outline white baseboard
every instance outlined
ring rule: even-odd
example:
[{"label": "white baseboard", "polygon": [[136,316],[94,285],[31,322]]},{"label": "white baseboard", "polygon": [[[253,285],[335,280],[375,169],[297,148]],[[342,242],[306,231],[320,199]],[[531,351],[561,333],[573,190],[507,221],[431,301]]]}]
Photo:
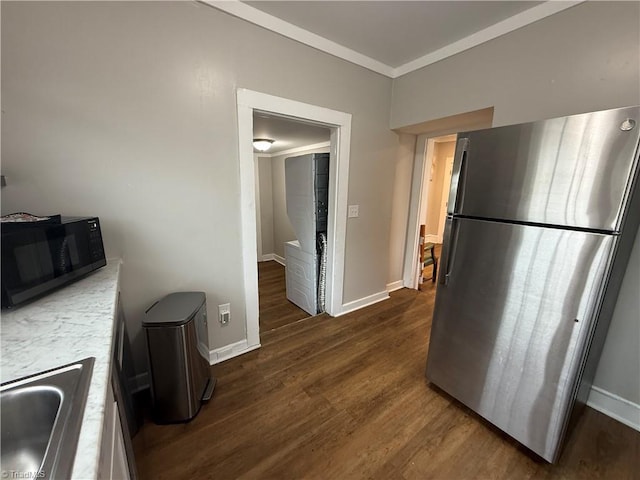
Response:
[{"label": "white baseboard", "polygon": [[260,261],[264,262],[265,261],[275,261],[280,264],[284,266],[286,266],[286,262],[284,258],[274,253],[270,253],[272,254],[268,254],[262,255],[262,256]]},{"label": "white baseboard", "polygon": [[385,289],[385,291],[374,294],[354,301],[343,304],[342,307],[341,312],[334,316],[341,316],[345,314],[349,313],[374,304],[389,298],[389,293]]},{"label": "white baseboard", "polygon": [[402,288],[404,288],[404,284],[402,280],[398,280],[398,281],[393,282],[386,285],[387,291],[388,293],[398,290]]},{"label": "white baseboard", "polygon": [[640,432],[640,405],[634,403],[598,387],[592,386],[587,405],[616,420]]},{"label": "white baseboard", "polygon": [[209,364],[213,365],[249,352],[258,348],[261,346],[260,344],[249,346],[247,340],[246,339],[221,347],[215,349],[208,352]]},{"label": "white baseboard", "polygon": [[[248,348],[247,339],[209,351],[205,344],[198,341],[197,348],[200,354],[212,365],[229,359],[259,348],[259,344]],[[130,391],[134,394],[143,390],[150,388],[149,372],[144,372],[134,376],[128,380]]]}]

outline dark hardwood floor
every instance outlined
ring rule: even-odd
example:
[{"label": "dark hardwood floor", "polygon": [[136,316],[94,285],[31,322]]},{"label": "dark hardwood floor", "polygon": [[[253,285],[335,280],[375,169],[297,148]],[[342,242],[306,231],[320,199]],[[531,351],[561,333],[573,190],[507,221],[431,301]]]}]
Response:
[{"label": "dark hardwood floor", "polygon": [[640,479],[640,433],[588,408],[582,414],[558,464],[551,466],[537,459],[454,400],[427,384],[424,373],[435,287],[429,282],[421,292],[404,289],[392,293],[390,299],[336,319],[321,315],[261,334],[262,348],[210,368],[218,383],[213,398],[190,424],[161,426],[146,422],[134,440],[138,468],[141,479],[362,479],[571,479]]},{"label": "dark hardwood floor", "polygon": [[300,320],[309,317],[309,314],[295,305],[286,298],[286,290],[285,267],[274,261],[258,262],[259,317],[260,329],[260,334]]}]

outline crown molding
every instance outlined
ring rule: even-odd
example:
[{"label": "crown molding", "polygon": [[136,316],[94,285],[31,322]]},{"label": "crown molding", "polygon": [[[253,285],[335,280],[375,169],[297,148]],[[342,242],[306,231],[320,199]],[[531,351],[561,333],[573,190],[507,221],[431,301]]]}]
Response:
[{"label": "crown molding", "polygon": [[297,153],[306,151],[311,150],[330,147],[331,145],[330,141],[299,147],[297,147],[282,151],[270,153],[263,152],[255,153],[253,154],[259,157],[275,157]]},{"label": "crown molding", "polygon": [[515,15],[442,48],[394,69],[392,78],[396,78],[414,71],[499,37],[572,7],[584,2],[585,0],[575,1],[548,1]]},{"label": "crown molding", "polygon": [[394,79],[504,35],[584,2],[586,0],[557,1],[551,0],[531,8],[426,55],[395,68],[285,21],[237,0],[198,0],[202,3],[306,45],[388,77]]},{"label": "crown molding", "polygon": [[319,50],[386,76],[392,78],[394,69],[385,64],[297,26],[236,0],[199,0],[203,3],[259,26]]}]

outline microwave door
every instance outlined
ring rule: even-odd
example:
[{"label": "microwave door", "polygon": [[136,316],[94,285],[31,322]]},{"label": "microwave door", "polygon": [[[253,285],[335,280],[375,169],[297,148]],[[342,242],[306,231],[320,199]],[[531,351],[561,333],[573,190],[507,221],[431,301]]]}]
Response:
[{"label": "microwave door", "polygon": [[70,235],[65,233],[60,242],[55,243],[60,246],[56,250],[54,257],[56,264],[56,274],[61,275],[68,273],[81,265],[79,250],[76,240],[75,235]]},{"label": "microwave door", "polygon": [[106,265],[106,261],[98,217],[75,218],[67,217],[55,224],[23,225],[2,228],[2,308],[14,307],[43,295],[72,282],[93,271]]},{"label": "microwave door", "polygon": [[[35,285],[55,278],[55,270],[48,241],[45,235],[41,232],[33,232],[28,237],[27,241],[23,240],[12,245],[14,262],[12,279],[16,281],[16,285]],[[2,240],[11,242],[11,239],[6,240]]]}]

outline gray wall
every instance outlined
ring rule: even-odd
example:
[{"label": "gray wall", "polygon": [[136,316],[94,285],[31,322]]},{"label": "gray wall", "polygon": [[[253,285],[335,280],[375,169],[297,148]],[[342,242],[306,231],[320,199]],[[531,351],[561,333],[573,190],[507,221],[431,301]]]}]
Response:
[{"label": "gray wall", "polygon": [[[585,2],[514,32],[394,80],[391,125],[395,128],[494,105],[494,126],[610,108],[640,104],[640,2]],[[595,385],[640,405],[640,355],[638,347],[638,294],[640,283],[638,279],[640,238],[637,234],[634,253],[629,265],[595,381]]]},{"label": "gray wall", "polygon": [[636,404],[640,405],[640,252],[640,231],[636,239],[618,298],[605,344],[595,377],[594,385],[615,394]]},{"label": "gray wall", "polygon": [[210,321],[209,346],[214,349],[245,339],[245,317],[242,269],[236,88],[242,87],[353,114],[348,202],[360,204],[360,217],[347,222],[344,291],[345,303],[385,290],[387,275],[391,194],[397,136],[388,129],[392,80],[195,2],[2,2],[2,168],[11,185],[2,189],[2,211],[99,215],[103,224],[107,255],[124,258],[121,286],[140,371],[145,367],[139,325],[144,309],[167,292],[194,289],[205,291],[211,311],[220,303],[231,302],[231,322],[225,327]]},{"label": "gray wall", "polygon": [[274,252],[274,222],[273,199],[273,189],[272,164],[270,156],[258,156],[257,164],[258,166],[258,174],[259,194],[258,203],[260,216],[261,242],[261,252],[263,256]]},{"label": "gray wall", "polygon": [[630,105],[640,103],[640,51],[639,32],[640,2],[585,2],[501,37],[396,79],[393,84],[393,100],[391,112],[391,127],[396,128],[488,107],[495,106],[493,121],[495,126]]},{"label": "gray wall", "polygon": [[272,186],[273,190],[274,232],[274,248],[273,252],[281,257],[284,257],[284,243],[297,239],[296,234],[290,222],[286,209],[286,190],[284,160],[288,155],[283,156],[276,156],[272,157],[272,162],[273,182]]}]

